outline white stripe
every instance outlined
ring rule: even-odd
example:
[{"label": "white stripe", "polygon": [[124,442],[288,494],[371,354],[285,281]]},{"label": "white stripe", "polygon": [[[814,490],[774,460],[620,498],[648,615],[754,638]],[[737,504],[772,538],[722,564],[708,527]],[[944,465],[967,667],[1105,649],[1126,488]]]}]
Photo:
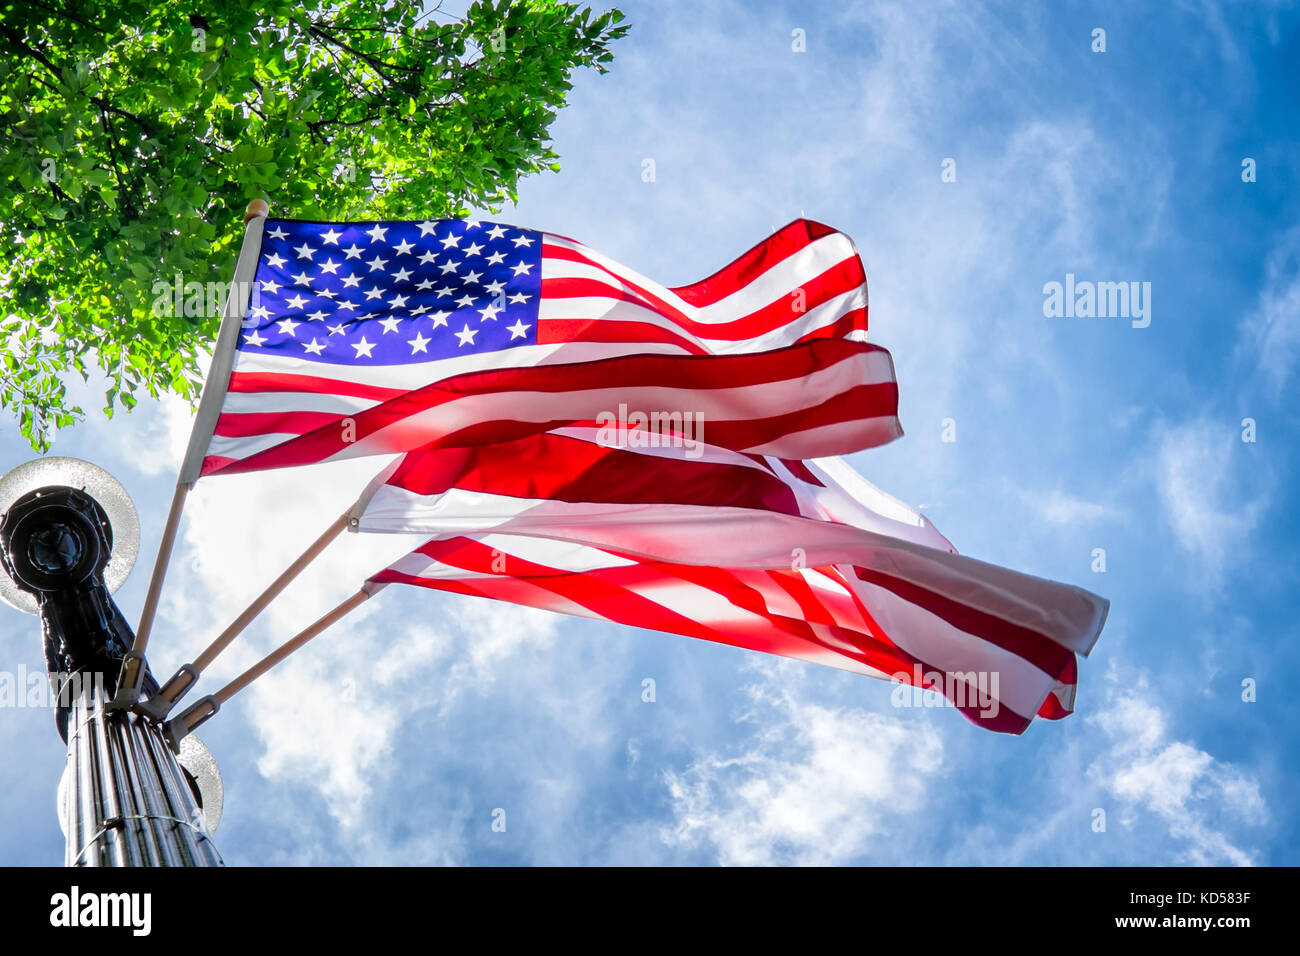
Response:
[{"label": "white stripe", "polygon": [[207,456],[235,459],[242,459],[274,447],[299,436],[287,433],[269,433],[271,434],[238,437],[215,435],[208,446]]},{"label": "white stripe", "polygon": [[[833,233],[813,241],[798,252],[776,263],[744,286],[709,306],[699,307],[692,305],[666,287],[579,243],[544,234],[542,265],[542,279],[571,277],[595,278],[634,292],[630,286],[613,282],[609,273],[661,299],[694,321],[712,323],[728,322],[759,310],[784,297],[829,269],[856,255],[853,245],[844,234]],[[608,273],[591,266],[545,255],[547,245],[573,250],[608,270]]]},{"label": "white stripe", "polygon": [[278,392],[274,394],[275,408],[268,407],[268,399],[272,393],[247,392],[228,392],[222,410],[222,415],[239,414],[290,413],[303,412],[327,412],[344,416],[357,413],[381,403],[376,399],[360,398],[331,393],[303,392]]}]

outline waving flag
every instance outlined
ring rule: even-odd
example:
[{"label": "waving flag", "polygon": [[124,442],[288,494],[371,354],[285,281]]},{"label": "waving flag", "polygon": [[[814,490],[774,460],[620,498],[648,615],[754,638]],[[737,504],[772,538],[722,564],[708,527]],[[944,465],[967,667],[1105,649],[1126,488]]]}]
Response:
[{"label": "waving flag", "polygon": [[569,238],[497,223],[456,220],[346,224],[266,220],[248,306],[223,394],[201,459],[201,474],[233,473],[375,454],[506,441],[625,406],[648,412],[689,410],[708,419],[711,443],[739,450],[804,458],[884,444],[900,435],[892,360],[885,350],[866,343],[867,293],[861,261],[848,237],[816,222],[796,220],[703,282],[669,290]]},{"label": "waving flag", "polygon": [[1077,653],[1089,654],[1105,619],[1107,603],[1089,592],[960,556],[926,518],[877,489],[838,459],[804,462],[738,454],[673,435],[666,444],[640,430],[610,424],[573,426],[497,446],[408,453],[379,475],[354,512],[360,531],[437,533],[436,538],[371,579],[376,584],[398,582],[497,599],[697,637],[937,689],[973,721],[992,730],[1020,733],[1035,715],[1059,719],[1073,710]]}]

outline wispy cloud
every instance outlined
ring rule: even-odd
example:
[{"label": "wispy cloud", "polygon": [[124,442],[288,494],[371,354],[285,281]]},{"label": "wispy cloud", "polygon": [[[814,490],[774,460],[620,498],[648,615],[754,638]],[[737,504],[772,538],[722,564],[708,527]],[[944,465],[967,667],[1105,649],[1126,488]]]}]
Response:
[{"label": "wispy cloud", "polygon": [[[1088,767],[1088,775],[1121,803],[1120,824],[1128,829],[1143,827],[1142,813],[1153,815],[1180,847],[1179,862],[1201,865],[1249,865],[1256,861],[1257,851],[1241,845],[1237,833],[1245,826],[1264,823],[1269,816],[1257,781],[1237,767],[1219,760],[1187,740],[1171,739],[1168,713],[1153,700],[1154,694],[1144,678],[1121,690],[1112,677],[1112,694],[1107,708],[1089,720],[1103,730],[1111,745]],[[1162,862],[1158,856],[1146,862]]]},{"label": "wispy cloud", "polygon": [[1237,353],[1246,355],[1258,370],[1267,394],[1276,401],[1293,375],[1300,354],[1300,226],[1286,232],[1273,251],[1268,262],[1265,284],[1254,309],[1242,323]]},{"label": "wispy cloud", "polygon": [[662,830],[663,841],[674,847],[707,848],[720,864],[731,865],[816,865],[844,863],[870,853],[875,840],[887,841],[900,820],[923,812],[930,785],[943,768],[943,741],[927,723],[910,723],[859,710],[826,706],[804,698],[776,680],[750,688],[752,707],[744,722],[755,729],[734,752],[701,756],[683,770],[664,774],[673,807],[673,821]]},{"label": "wispy cloud", "polygon": [[1154,481],[1163,512],[1181,550],[1197,562],[1194,568],[1211,588],[1218,586],[1229,569],[1250,559],[1250,532],[1255,528],[1267,503],[1263,497],[1249,497],[1238,475],[1251,464],[1244,459],[1256,446],[1242,442],[1236,429],[1205,417],[1176,425],[1160,424],[1155,427]]}]

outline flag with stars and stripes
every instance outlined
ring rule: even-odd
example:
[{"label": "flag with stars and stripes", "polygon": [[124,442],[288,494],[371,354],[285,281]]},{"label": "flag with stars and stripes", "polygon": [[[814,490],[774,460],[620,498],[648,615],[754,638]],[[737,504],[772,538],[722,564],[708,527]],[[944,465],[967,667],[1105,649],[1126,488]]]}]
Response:
[{"label": "flag with stars and stripes", "polygon": [[814,221],[796,220],[702,282],[669,289],[570,239],[510,225],[468,220],[345,224],[268,219],[264,225],[245,315],[226,382],[214,382],[218,412],[197,438],[204,475],[250,471],[433,447],[469,446],[509,440],[625,408],[646,413],[694,413],[707,423],[709,443],[741,451],[799,458],[842,453],[887,443],[900,435],[893,365],[888,351],[866,342],[867,292],[861,261],[849,237]]},{"label": "flag with stars and stripes", "polygon": [[1073,711],[1078,656],[1090,653],[1103,626],[1109,602],[1085,590],[961,556],[924,516],[876,488],[839,458],[799,461],[745,454],[606,426],[576,425],[497,445],[408,452],[381,472],[352,511],[357,532],[436,534],[432,540],[372,578],[371,584],[406,583],[695,637],[898,681],[916,690],[932,687],[980,727],[1021,734],[1036,715],[1057,720]]}]

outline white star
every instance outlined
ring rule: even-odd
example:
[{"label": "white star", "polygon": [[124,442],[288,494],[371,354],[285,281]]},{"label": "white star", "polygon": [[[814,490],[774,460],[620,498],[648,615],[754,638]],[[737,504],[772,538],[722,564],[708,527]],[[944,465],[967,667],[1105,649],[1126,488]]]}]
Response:
[{"label": "white star", "polygon": [[326,244],[333,244],[337,245],[337,241],[341,237],[342,233],[335,231],[332,227],[324,233],[323,233],[321,237]]},{"label": "white star", "polygon": [[301,285],[310,288],[311,278],[304,272],[292,277],[295,285]]},{"label": "white star", "polygon": [[427,221],[427,220],[418,224],[420,229],[420,235],[423,236],[434,233],[436,228],[437,223],[433,221]]},{"label": "white star", "polygon": [[247,344],[260,347],[265,343],[266,339],[262,336],[261,336],[259,331],[255,330],[247,336],[246,341]]},{"label": "white star", "polygon": [[473,243],[463,251],[467,256],[478,255],[481,253],[483,247],[477,243]]},{"label": "white star", "polygon": [[516,323],[512,326],[505,327],[511,332],[511,340],[518,338],[524,338],[527,330],[530,326],[523,323],[521,319],[517,319]]},{"label": "white star", "polygon": [[250,310],[252,316],[260,320],[264,320],[270,317],[271,312],[263,306],[259,305]]},{"label": "white star", "polygon": [[455,234],[450,234],[440,240],[443,244],[445,249],[452,247],[458,247],[460,236]]},{"label": "white star", "polygon": [[349,300],[341,300],[336,306],[336,310],[345,310],[355,311],[357,305]]},{"label": "white star", "polygon": [[456,300],[456,304],[461,307],[468,307],[473,305],[477,298],[466,294]]},{"label": "white star", "polygon": [[383,291],[377,286],[365,292],[365,296],[367,300],[380,298]]},{"label": "white star", "polygon": [[521,261],[514,266],[512,268],[516,276],[522,274],[530,274],[531,264],[526,264]]},{"label": "white star", "polygon": [[311,260],[314,255],[315,250],[310,247],[304,242],[300,247],[294,247],[294,249],[298,254],[298,258]]},{"label": "white star", "polygon": [[447,325],[447,318],[449,317],[450,313],[441,310],[430,315],[434,328]]},{"label": "white star", "polygon": [[475,220],[471,219],[466,221],[466,230],[480,227],[481,224],[479,220]]},{"label": "white star", "polygon": [[494,303],[490,303],[480,310],[481,321],[489,319],[495,320],[497,313],[504,309]]},{"label": "white star", "polygon": [[260,282],[261,289],[266,292],[273,294],[277,292],[281,287],[280,285],[272,280],[268,280]]},{"label": "white star", "polygon": [[295,295],[295,296],[285,301],[287,306],[294,309],[301,309],[304,307],[307,300],[300,295]]},{"label": "white star", "polygon": [[355,348],[357,358],[364,356],[367,357],[372,357],[371,353],[375,345],[369,342],[363,337],[358,343],[351,343],[351,347]]},{"label": "white star", "polygon": [[328,273],[332,275],[336,274],[340,264],[334,262],[332,258],[323,263],[319,267],[323,273]]},{"label": "white star", "polygon": [[468,344],[474,344],[474,337],[477,330],[471,330],[466,323],[463,329],[455,334],[459,341],[458,347]]},{"label": "white star", "polygon": [[317,339],[313,338],[312,342],[308,344],[304,344],[305,351],[314,355],[320,355],[325,347],[325,343],[319,343]]},{"label": "white star", "polygon": [[464,282],[473,282],[477,283],[481,277],[481,273],[474,271],[470,272],[463,277]]},{"label": "white star", "polygon": [[331,289],[324,289],[317,292],[317,295],[321,297],[325,297],[332,300],[338,293]]},{"label": "white star", "polygon": [[419,352],[427,353],[427,344],[432,340],[423,337],[422,333],[417,333],[416,338],[408,341],[412,348],[412,354]]},{"label": "white star", "polygon": [[286,260],[276,253],[268,257],[266,261],[268,265],[270,265],[275,268],[279,268],[283,266]]},{"label": "white star", "polygon": [[383,326],[385,334],[397,331],[400,323],[400,319],[396,317],[389,317],[380,320],[380,325]]},{"label": "white star", "polygon": [[505,230],[500,224],[495,224],[491,230],[488,230],[487,234],[493,239],[498,239],[505,235]]},{"label": "white star", "polygon": [[425,291],[433,287],[433,280],[429,279],[426,279],[416,285],[416,290]]},{"label": "white star", "polygon": [[295,322],[291,318],[287,318],[276,323],[278,325],[282,332],[290,336],[294,336],[294,330],[300,323]]},{"label": "white star", "polygon": [[409,311],[409,315],[412,317],[417,317],[429,311],[429,307],[425,305],[421,305]]},{"label": "white star", "polygon": [[427,251],[421,255],[419,260],[421,264],[429,264],[437,260],[437,254],[431,251]]},{"label": "white star", "polygon": [[399,269],[393,276],[394,282],[402,282],[409,278],[413,274],[409,271],[404,269]]},{"label": "white star", "polygon": [[408,254],[415,245],[403,239],[401,242],[393,246],[396,255]]},{"label": "white star", "polygon": [[360,257],[362,250],[354,242],[349,248],[343,250],[347,259],[358,258]]},{"label": "white star", "polygon": [[448,286],[444,286],[434,291],[435,295],[442,297],[449,297],[455,290],[455,288]]},{"label": "white star", "polygon": [[494,295],[500,293],[505,288],[505,283],[498,280],[490,283],[484,287],[487,292]]},{"label": "white star", "polygon": [[286,239],[289,234],[278,225],[266,234],[276,239]]},{"label": "white star", "polygon": [[329,335],[342,334],[346,334],[346,327],[343,323],[339,323],[330,327]]},{"label": "white star", "polygon": [[374,259],[371,260],[367,263],[370,267],[371,271],[381,270],[388,260],[381,259],[377,254]]},{"label": "white star", "polygon": [[522,304],[527,302],[530,296],[520,293],[514,293],[509,298],[509,302],[517,304]]},{"label": "white star", "polygon": [[348,274],[340,277],[345,288],[352,288],[358,286],[361,280],[358,276]]},{"label": "white star", "polygon": [[404,295],[396,295],[389,303],[390,307],[395,308],[404,308],[409,297]]},{"label": "white star", "polygon": [[505,259],[505,254],[498,251],[486,257],[487,263],[491,265],[499,264]]},{"label": "white star", "polygon": [[521,234],[512,240],[516,247],[525,246],[531,246],[533,239],[528,237],[523,233],[519,233]]},{"label": "white star", "polygon": [[384,239],[388,228],[382,228],[377,224],[370,230],[364,232],[371,237],[372,243]]},{"label": "white star", "polygon": [[441,270],[442,274],[454,273],[460,264],[453,261],[448,261],[442,265]]},{"label": "white star", "polygon": [[322,310],[318,310],[306,316],[309,321],[323,321],[327,314]]}]

